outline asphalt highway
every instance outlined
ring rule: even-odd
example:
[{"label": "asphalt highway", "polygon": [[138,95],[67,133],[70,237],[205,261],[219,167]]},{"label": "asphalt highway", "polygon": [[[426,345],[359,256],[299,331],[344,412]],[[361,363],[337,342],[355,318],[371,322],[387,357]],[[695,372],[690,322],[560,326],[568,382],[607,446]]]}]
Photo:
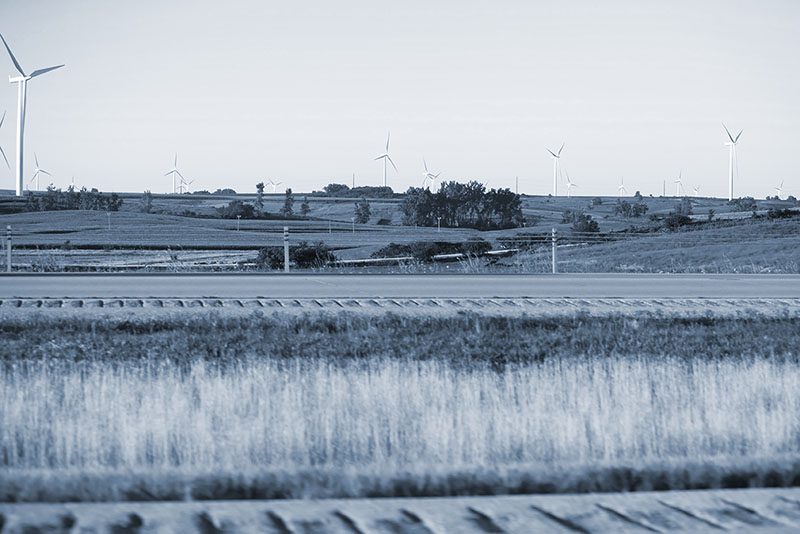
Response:
[{"label": "asphalt highway", "polygon": [[0,298],[243,298],[538,298],[566,297],[571,298],[800,298],[800,275],[615,275],[607,274],[521,275],[331,275],[277,274],[20,274],[0,275]]}]

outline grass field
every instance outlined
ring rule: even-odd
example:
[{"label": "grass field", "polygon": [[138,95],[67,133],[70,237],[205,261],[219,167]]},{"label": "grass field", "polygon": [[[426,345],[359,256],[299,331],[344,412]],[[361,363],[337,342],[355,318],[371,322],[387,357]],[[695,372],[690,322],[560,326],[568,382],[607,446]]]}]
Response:
[{"label": "grass field", "polygon": [[4,342],[0,351],[0,497],[4,500],[72,500],[434,495],[569,491],[602,491],[800,484],[800,366],[796,318],[717,319],[711,316],[691,319],[652,316],[639,318],[569,316],[547,319],[462,316],[448,318],[320,316],[224,318],[214,315],[183,319],[95,320],[13,319],[0,326]]}]

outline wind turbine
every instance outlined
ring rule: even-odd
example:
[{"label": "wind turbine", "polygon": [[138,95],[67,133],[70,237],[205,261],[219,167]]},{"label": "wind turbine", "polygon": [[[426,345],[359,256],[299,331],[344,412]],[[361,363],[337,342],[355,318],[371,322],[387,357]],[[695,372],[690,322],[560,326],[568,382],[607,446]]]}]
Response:
[{"label": "wind turbine", "polygon": [[734,165],[736,158],[736,146],[743,130],[739,130],[741,131],[734,137],[723,123],[723,126],[730,141],[724,145],[729,147],[729,201],[733,201],[733,189],[734,169]]},{"label": "wind turbine", "polygon": [[397,173],[398,172],[397,168],[390,156],[389,153],[390,131],[387,135],[387,138],[385,152],[374,159],[377,160],[383,159],[383,186],[386,187],[387,185],[387,162],[391,164]]},{"label": "wind turbine", "polygon": [[39,167],[38,157],[34,152],[35,164],[35,171],[29,182],[30,185],[35,179],[36,183],[36,190],[38,191],[40,190],[39,181],[39,177],[41,173],[48,176],[53,176],[49,172]]},{"label": "wind turbine", "polygon": [[780,198],[781,195],[783,190],[784,180],[781,180],[780,184],[776,187],[774,187],[777,193],[776,197]]},{"label": "wind turbine", "polygon": [[553,193],[553,197],[557,196],[558,173],[559,173],[561,153],[565,145],[563,142],[561,146],[556,153],[548,149],[546,149],[551,155],[554,161],[554,170]]},{"label": "wind turbine", "polygon": [[17,142],[16,177],[16,195],[20,197],[23,193],[24,182],[23,173],[23,148],[27,93],[27,82],[31,79],[64,66],[64,64],[35,70],[29,74],[26,74],[13,54],[1,33],[0,38],[1,39],[19,75],[15,77],[9,77],[9,83],[18,83],[18,104],[17,133],[16,138]]},{"label": "wind turbine", "polygon": [[183,181],[184,178],[177,168],[177,152],[175,155],[173,168],[163,176],[170,176],[171,174],[173,185],[173,194],[177,192],[176,180],[176,176],[180,177]]},{"label": "wind turbine", "polygon": [[695,186],[694,188],[693,186],[693,192],[695,197],[697,197],[699,196],[700,188],[699,186]]},{"label": "wind turbine", "polygon": [[627,191],[624,185],[624,177],[621,177],[620,181],[620,185],[618,186],[618,190],[619,196],[623,196],[627,194]]},{"label": "wind turbine", "polygon": [[428,170],[427,163],[423,157],[424,170],[423,175],[423,189],[425,186],[426,182],[430,182],[430,185],[434,185],[434,191],[435,189],[435,183],[439,176],[440,176],[441,172],[435,174]]},{"label": "wind turbine", "polygon": [[676,197],[680,197],[681,195],[681,190],[683,190],[682,177],[682,170],[679,174],[679,176],[674,182],[676,185]]},{"label": "wind turbine", "polygon": [[566,177],[567,186],[566,184],[567,191],[567,198],[570,198],[571,194],[571,188],[576,187],[578,185],[571,181],[570,177],[569,176],[567,172]]},{"label": "wind turbine", "polygon": [[180,179],[178,187],[180,195],[181,194],[188,192],[189,188],[188,186],[192,184],[194,181],[194,179],[187,181],[186,180],[182,175]]},{"label": "wind turbine", "polygon": [[[0,155],[2,155],[7,166],[10,170],[10,165],[5,153],[2,148],[2,146],[0,146]],[[0,128],[2,127],[6,114],[5,110],[1,119],[0,117]]]},{"label": "wind turbine", "polygon": [[276,182],[269,178],[268,183],[272,188],[273,195],[275,193],[276,193],[277,186],[281,185],[284,182]]}]

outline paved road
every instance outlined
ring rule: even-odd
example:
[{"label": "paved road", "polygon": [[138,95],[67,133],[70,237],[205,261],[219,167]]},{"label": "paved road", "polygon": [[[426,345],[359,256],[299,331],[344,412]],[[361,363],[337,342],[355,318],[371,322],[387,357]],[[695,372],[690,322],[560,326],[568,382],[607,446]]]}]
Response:
[{"label": "paved road", "polygon": [[142,275],[120,274],[102,275],[88,274],[0,275],[0,298],[191,298],[195,297],[242,298],[509,298],[565,297],[588,298],[800,298],[800,275],[494,275],[358,275],[208,274]]},{"label": "paved road", "polygon": [[302,533],[446,533],[542,533],[701,532],[797,532],[800,527],[800,489],[776,489],[687,491],[643,493],[437,498],[323,500],[305,501],[218,501],[52,504],[0,504],[0,525],[6,524],[4,532],[161,532],[210,533],[227,532]]}]

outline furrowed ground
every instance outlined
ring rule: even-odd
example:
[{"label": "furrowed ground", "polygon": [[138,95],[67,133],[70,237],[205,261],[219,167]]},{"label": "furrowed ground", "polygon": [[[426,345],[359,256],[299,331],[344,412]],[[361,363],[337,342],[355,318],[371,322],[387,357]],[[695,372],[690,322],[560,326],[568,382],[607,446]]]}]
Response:
[{"label": "furrowed ground", "polygon": [[780,486],[800,485],[800,365],[797,315],[746,318],[646,316],[489,317],[467,314],[444,317],[323,315],[230,317],[208,314],[187,317],[100,318],[25,316],[3,322],[0,331],[4,342],[0,351],[0,501],[178,500],[183,499],[428,496]]}]

